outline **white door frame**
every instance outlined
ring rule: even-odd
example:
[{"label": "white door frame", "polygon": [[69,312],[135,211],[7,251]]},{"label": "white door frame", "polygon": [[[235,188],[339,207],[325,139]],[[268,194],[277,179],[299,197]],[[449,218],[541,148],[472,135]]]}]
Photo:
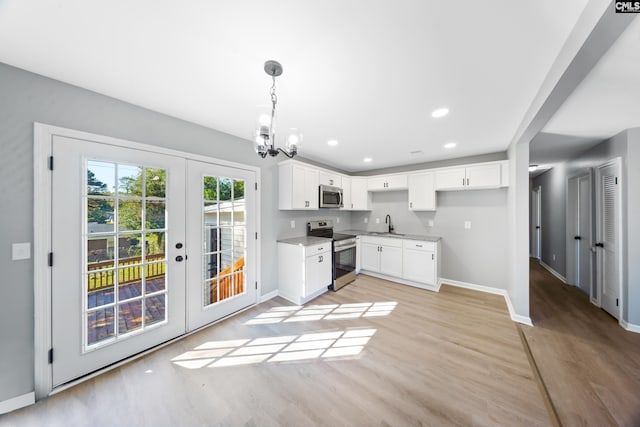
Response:
[{"label": "white door frame", "polygon": [[[580,223],[580,203],[581,203],[579,182],[583,179],[587,178],[589,187],[589,199],[588,204],[591,210],[589,214],[589,246],[593,248],[593,227],[594,221],[593,214],[593,174],[590,168],[586,172],[570,177],[567,181],[566,214],[566,258],[567,284],[577,285],[578,271],[580,264],[578,263],[579,257],[579,245],[576,244],[575,236],[581,232],[577,229]],[[596,299],[593,288],[593,274],[591,274],[591,281],[589,284],[589,293],[591,302],[595,304]],[[590,267],[593,263],[590,259]],[[573,192],[575,197],[571,197]]]},{"label": "white door frame", "polygon": [[[55,391],[52,386],[52,365],[48,363],[49,350],[52,346],[51,335],[51,275],[48,259],[51,248],[51,176],[49,168],[49,159],[51,155],[53,135],[80,139],[132,149],[147,151],[227,166],[255,172],[257,186],[256,201],[256,228],[260,237],[260,200],[260,168],[256,167],[209,157],[101,135],[34,122],[34,227],[33,250],[34,274],[34,370],[36,399],[41,399],[70,385],[58,387]],[[257,277],[260,278],[261,264],[260,240],[256,248],[255,270]],[[257,298],[260,299],[262,282],[259,278]],[[70,383],[72,385],[95,375],[91,375]],[[102,372],[120,365],[116,364],[98,371]]]},{"label": "white door frame", "polygon": [[[619,324],[624,327],[623,314],[624,316],[623,270],[622,213],[623,209],[622,202],[622,187],[624,184],[622,177],[622,159],[617,157],[595,167],[596,209],[596,235],[593,241],[597,241],[602,236],[600,212],[602,201],[602,193],[600,184],[601,174],[601,169],[613,165],[617,165],[618,175],[618,182],[616,194],[618,206],[618,213],[616,221],[618,221],[617,246],[618,282],[619,293],[618,318]],[[596,264],[597,264],[595,280],[597,284],[597,306],[601,308],[602,298],[602,286],[603,286],[601,262],[602,262],[602,253],[597,250]]]},{"label": "white door frame", "polygon": [[[535,247],[537,249],[536,253],[530,254],[535,258],[541,261],[541,243],[542,239],[541,235],[541,205],[542,199],[541,195],[542,191],[542,187],[539,185],[534,188],[532,188],[531,192],[532,198],[536,197],[536,208],[537,212],[532,212],[532,216],[537,217],[537,223],[539,224],[534,224],[534,221],[531,221],[531,228],[530,233],[533,244],[533,239],[537,240]],[[538,225],[540,228],[536,228]]]}]

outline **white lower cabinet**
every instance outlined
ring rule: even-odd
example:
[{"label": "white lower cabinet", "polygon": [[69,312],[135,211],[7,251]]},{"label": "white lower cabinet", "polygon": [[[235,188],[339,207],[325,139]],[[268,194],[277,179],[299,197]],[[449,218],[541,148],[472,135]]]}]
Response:
[{"label": "white lower cabinet", "polygon": [[393,238],[385,238],[366,236],[361,236],[361,269],[392,276],[402,276],[402,240]]},{"label": "white lower cabinet", "polygon": [[278,242],[278,279],[279,283],[278,292],[280,296],[296,304],[303,304],[327,291],[333,281],[332,266],[332,244],[329,239],[326,244],[320,244],[309,246],[305,246]]},{"label": "white lower cabinet", "polygon": [[371,236],[364,235],[359,237],[359,271],[402,283],[433,290],[437,289],[440,262],[439,257],[439,242]]},{"label": "white lower cabinet", "polygon": [[417,241],[411,240],[405,240],[403,247],[403,278],[407,280],[423,283],[429,285],[436,286],[438,279],[438,242]]}]

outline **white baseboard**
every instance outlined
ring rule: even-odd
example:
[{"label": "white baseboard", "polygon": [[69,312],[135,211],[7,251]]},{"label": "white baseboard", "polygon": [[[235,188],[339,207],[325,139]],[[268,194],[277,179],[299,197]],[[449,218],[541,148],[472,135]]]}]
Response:
[{"label": "white baseboard", "polygon": [[258,303],[262,303],[269,300],[274,298],[278,296],[278,291],[277,289],[264,295],[259,296]]},{"label": "white baseboard", "polygon": [[35,392],[31,392],[0,402],[0,414],[7,413],[23,407],[31,405],[35,403]]},{"label": "white baseboard", "polygon": [[540,261],[540,265],[544,267],[547,270],[553,275],[560,280],[565,284],[567,284],[567,279],[548,265],[541,260]]},{"label": "white baseboard", "polygon": [[625,330],[636,333],[640,333],[640,325],[632,324],[624,320],[620,320],[620,324]]},{"label": "white baseboard", "polygon": [[526,325],[533,326],[533,324],[530,317],[517,314],[514,309],[507,290],[499,288],[492,287],[454,280],[444,278],[440,278],[438,285],[445,284],[492,294],[503,296],[508,309],[511,320],[515,322],[521,323]]}]

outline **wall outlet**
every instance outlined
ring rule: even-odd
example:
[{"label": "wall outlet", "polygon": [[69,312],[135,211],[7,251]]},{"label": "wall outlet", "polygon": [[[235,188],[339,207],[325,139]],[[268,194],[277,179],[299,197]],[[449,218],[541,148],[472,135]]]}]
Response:
[{"label": "wall outlet", "polygon": [[434,225],[434,221],[432,220],[428,220],[428,225],[429,227],[433,227]]},{"label": "wall outlet", "polygon": [[374,223],[379,224],[380,224],[380,218],[376,218],[376,222]]},{"label": "wall outlet", "polygon": [[556,255],[554,254],[552,254],[552,260],[555,261],[556,259]]},{"label": "wall outlet", "polygon": [[339,224],[340,223],[340,219],[338,216],[336,219],[336,223]]},{"label": "wall outlet", "polygon": [[365,216],[364,221],[365,224],[368,223],[368,217],[366,217]]},{"label": "wall outlet", "polygon": [[31,251],[30,242],[24,243],[16,243],[12,244],[12,260],[23,260],[31,258]]},{"label": "wall outlet", "polygon": [[295,228],[296,224],[295,225],[295,220],[291,220],[290,222],[290,226],[293,230]]},{"label": "wall outlet", "polygon": [[467,229],[471,229],[471,221],[465,221],[464,224],[464,228]]}]

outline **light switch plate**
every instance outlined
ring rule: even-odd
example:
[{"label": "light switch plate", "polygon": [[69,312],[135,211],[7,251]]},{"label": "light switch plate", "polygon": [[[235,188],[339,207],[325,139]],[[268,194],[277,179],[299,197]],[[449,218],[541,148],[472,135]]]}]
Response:
[{"label": "light switch plate", "polygon": [[31,247],[29,242],[24,243],[16,243],[12,244],[12,260],[21,260],[30,259],[31,255]]},{"label": "light switch plate", "polygon": [[368,223],[368,219],[366,216],[364,219],[364,223]]},{"label": "light switch plate", "polygon": [[295,228],[296,224],[295,225],[295,220],[291,220],[290,222],[290,226],[293,230]]},{"label": "light switch plate", "polygon": [[376,218],[376,224],[380,224],[380,218]]},{"label": "light switch plate", "polygon": [[434,221],[433,220],[429,220],[428,222],[428,226],[431,227],[435,226],[434,225]]},{"label": "light switch plate", "polygon": [[471,221],[465,221],[464,226],[465,229],[471,229]]},{"label": "light switch plate", "polygon": [[337,216],[336,221],[337,224],[340,223],[340,218],[338,217]]}]

